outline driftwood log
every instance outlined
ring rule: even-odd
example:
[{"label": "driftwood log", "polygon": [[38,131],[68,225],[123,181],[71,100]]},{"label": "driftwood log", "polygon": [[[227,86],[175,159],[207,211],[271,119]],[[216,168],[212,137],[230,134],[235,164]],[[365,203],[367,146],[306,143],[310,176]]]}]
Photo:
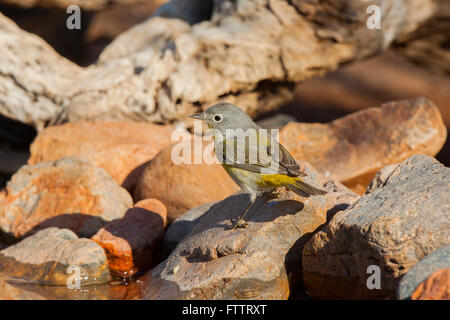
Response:
[{"label": "driftwood log", "polygon": [[[97,64],[86,68],[79,67],[60,56],[41,39],[23,31],[7,18],[0,14],[0,114],[35,126],[38,130],[50,123],[86,120],[120,120],[162,122],[171,122],[220,100],[227,100],[241,106],[253,116],[275,108],[291,98],[293,85],[304,80],[336,69],[339,65],[360,60],[380,53],[399,40],[402,48],[407,47],[408,39],[417,40],[417,31],[449,8],[443,0],[301,0],[209,1],[213,6],[211,15],[207,10],[201,13],[190,4],[191,11],[185,10],[187,0],[170,2],[153,17],[117,37],[102,53]],[[381,10],[381,29],[371,29],[366,26],[373,13],[366,11],[370,5],[377,5]],[[172,19],[181,13],[184,20]],[[191,12],[195,19],[188,19]]]}]

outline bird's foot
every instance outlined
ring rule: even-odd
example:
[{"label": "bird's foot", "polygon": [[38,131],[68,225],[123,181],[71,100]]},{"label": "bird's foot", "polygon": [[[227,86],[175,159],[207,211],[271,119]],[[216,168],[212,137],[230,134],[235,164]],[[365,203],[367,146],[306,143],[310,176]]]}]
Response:
[{"label": "bird's foot", "polygon": [[242,219],[237,219],[239,220],[231,220],[233,229],[242,228],[246,228],[248,227],[248,223],[246,221]]},{"label": "bird's foot", "polygon": [[279,198],[280,197],[280,193],[277,191],[271,191],[273,192],[268,192],[263,194],[263,198],[267,201],[268,201]]}]

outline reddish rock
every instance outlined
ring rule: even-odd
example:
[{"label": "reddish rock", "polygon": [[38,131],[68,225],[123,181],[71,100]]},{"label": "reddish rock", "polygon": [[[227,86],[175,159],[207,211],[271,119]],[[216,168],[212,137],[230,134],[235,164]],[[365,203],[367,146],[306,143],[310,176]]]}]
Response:
[{"label": "reddish rock", "polygon": [[122,278],[129,278],[139,272],[145,271],[152,267],[160,253],[164,233],[164,229],[167,213],[165,206],[159,201],[155,199],[147,199],[139,202],[132,208],[128,210],[123,218],[109,223],[104,227],[95,235],[91,239],[99,244],[105,250],[111,273]]},{"label": "reddish rock", "polygon": [[78,122],[49,127],[40,132],[30,148],[31,154],[28,164],[57,160],[64,157],[75,156],[89,160],[96,166],[104,168],[116,182],[129,190],[133,188],[144,164],[150,160],[164,147],[170,143],[173,127],[147,123],[127,122]]},{"label": "reddish rock", "polygon": [[290,123],[281,130],[280,141],[291,153],[297,159],[304,159],[313,165],[317,170],[338,180],[354,191],[362,194],[376,173],[382,168],[390,164],[397,163],[407,158],[413,154],[420,153],[433,156],[440,150],[446,139],[446,129],[438,109],[433,103],[425,98],[387,103],[378,108],[372,108],[363,110],[338,119],[326,124],[312,123]]},{"label": "reddish rock", "polygon": [[[134,196],[135,200],[139,200],[149,198],[156,198],[162,201],[167,207],[169,221],[173,221],[179,216],[190,209],[205,203],[222,200],[240,189],[232,180],[221,166],[220,164],[183,164],[185,163],[175,164],[172,158],[172,152],[175,145],[171,145],[162,150],[150,163],[145,169],[136,186]],[[209,142],[204,142],[203,147],[207,146]],[[174,153],[178,154],[175,149]],[[190,160],[193,162],[194,158]]]},{"label": "reddish rock", "polygon": [[428,278],[425,282],[421,283],[417,289],[413,292],[411,299],[414,300],[450,300],[450,268],[446,268],[436,272]]},{"label": "reddish rock", "polygon": [[56,161],[24,166],[11,178],[6,187],[6,191],[0,211],[0,234],[12,240],[52,226],[70,229],[82,237],[90,237],[108,222],[122,217],[128,208],[132,207],[132,199],[128,192],[117,184],[104,169],[96,167],[89,162],[75,157],[70,157]]}]

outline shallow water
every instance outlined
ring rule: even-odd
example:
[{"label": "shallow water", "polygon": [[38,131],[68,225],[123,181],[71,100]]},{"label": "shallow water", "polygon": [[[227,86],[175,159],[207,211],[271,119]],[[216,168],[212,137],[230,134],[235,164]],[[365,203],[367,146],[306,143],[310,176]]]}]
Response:
[{"label": "shallow water", "polygon": [[108,284],[83,286],[79,289],[70,289],[65,286],[47,286],[28,283],[19,279],[4,278],[0,278],[0,300],[136,300],[142,298],[145,290],[148,286],[149,282],[149,276],[144,275],[138,279],[125,282],[116,281]]}]

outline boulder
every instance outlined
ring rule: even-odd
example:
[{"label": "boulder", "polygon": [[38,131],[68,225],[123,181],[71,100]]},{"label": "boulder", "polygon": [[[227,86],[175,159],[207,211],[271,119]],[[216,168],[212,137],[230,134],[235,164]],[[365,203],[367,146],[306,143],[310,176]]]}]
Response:
[{"label": "boulder", "polygon": [[159,201],[155,199],[147,199],[136,203],[134,207],[128,210],[122,218],[109,223],[97,232],[91,239],[99,244],[105,251],[108,259],[110,271],[112,274],[122,278],[130,278],[139,273],[145,272],[155,264],[157,257],[161,254],[160,249],[161,249],[167,212],[165,206]]},{"label": "boulder", "polygon": [[[197,159],[202,163],[195,164],[195,157],[189,158],[185,158],[180,164],[174,157],[178,156],[177,147],[194,148],[194,139],[182,141],[183,145],[179,144],[169,146],[163,149],[149,164],[144,170],[137,183],[134,194],[135,201],[137,201],[148,198],[156,198],[163,202],[167,208],[169,221],[173,221],[181,215],[190,209],[206,203],[222,200],[240,189],[228,175],[221,165],[217,163],[210,164],[204,163],[204,159]],[[202,150],[205,150],[210,143],[205,141],[201,143]]]},{"label": "boulder", "polygon": [[428,278],[425,282],[421,283],[412,296],[412,300],[450,300],[450,268],[446,268],[436,272]]},{"label": "boulder", "polygon": [[22,237],[52,226],[70,229],[81,237],[89,237],[93,235],[109,221],[121,218],[132,205],[132,199],[128,192],[117,184],[104,169],[96,167],[89,162],[75,157],[70,157],[55,161],[23,166],[11,179],[6,186],[6,193],[2,201],[3,205],[0,209],[0,237],[13,242]]},{"label": "boulder", "polygon": [[334,214],[354,202],[359,197],[337,182],[325,179],[307,165],[308,181],[329,191],[326,195],[303,198],[289,191],[281,190],[279,199],[268,201],[258,198],[246,218],[249,227],[242,229],[233,229],[231,219],[236,219],[249,204],[249,198],[246,194],[238,193],[212,205],[197,224],[183,239],[167,259],[150,272],[153,280],[146,290],[145,299],[287,299],[299,281],[301,250],[308,238]]},{"label": "boulder", "polygon": [[42,230],[14,245],[0,251],[0,274],[5,277],[38,284],[47,285],[74,286],[106,283],[110,281],[110,277],[107,260],[103,249],[93,241],[86,239],[80,239],[71,231],[67,229],[47,228],[48,229]]},{"label": "boulder", "polygon": [[210,202],[191,209],[177,218],[167,229],[165,233],[163,247],[164,255],[166,256],[170,254],[175,248],[178,244],[197,224],[200,220],[204,213],[205,213],[217,202]]},{"label": "boulder", "polygon": [[325,124],[315,123],[299,123],[291,122],[280,131],[280,141],[291,153],[297,159],[303,159],[309,162],[320,172],[336,179],[354,191],[362,194],[376,173],[385,166],[400,162],[413,154],[420,153],[432,156],[436,155],[445,143],[447,132],[438,108],[426,98],[419,98],[411,100],[406,100],[384,104],[379,108],[371,108],[356,112]]},{"label": "boulder", "polygon": [[[349,208],[335,215],[326,227],[312,237],[303,250],[303,275],[306,288],[316,298],[339,299],[394,298],[399,280],[413,265],[438,248],[447,244],[450,234],[450,213],[448,209],[450,205],[450,169],[445,167],[433,158],[423,155],[414,155],[401,163],[393,170],[384,183],[363,196]],[[380,288],[374,287],[373,276],[380,277]]]},{"label": "boulder", "polygon": [[413,295],[417,298],[423,295],[429,297],[430,289],[438,284],[433,283],[437,279],[442,279],[441,276],[445,276],[445,273],[437,275],[432,278],[431,277],[441,270],[450,268],[450,245],[447,245],[434,251],[418,262],[404,275],[399,283],[397,293],[397,299],[410,299]]},{"label": "boulder", "polygon": [[68,123],[61,125],[48,127],[39,133],[30,148],[31,153],[28,163],[32,165],[42,162],[53,161],[66,157],[75,156],[89,160],[95,165],[105,169],[118,184],[131,191],[143,169],[145,164],[150,160],[164,147],[170,143],[173,127],[151,124],[132,122],[120,122],[90,122]]}]

